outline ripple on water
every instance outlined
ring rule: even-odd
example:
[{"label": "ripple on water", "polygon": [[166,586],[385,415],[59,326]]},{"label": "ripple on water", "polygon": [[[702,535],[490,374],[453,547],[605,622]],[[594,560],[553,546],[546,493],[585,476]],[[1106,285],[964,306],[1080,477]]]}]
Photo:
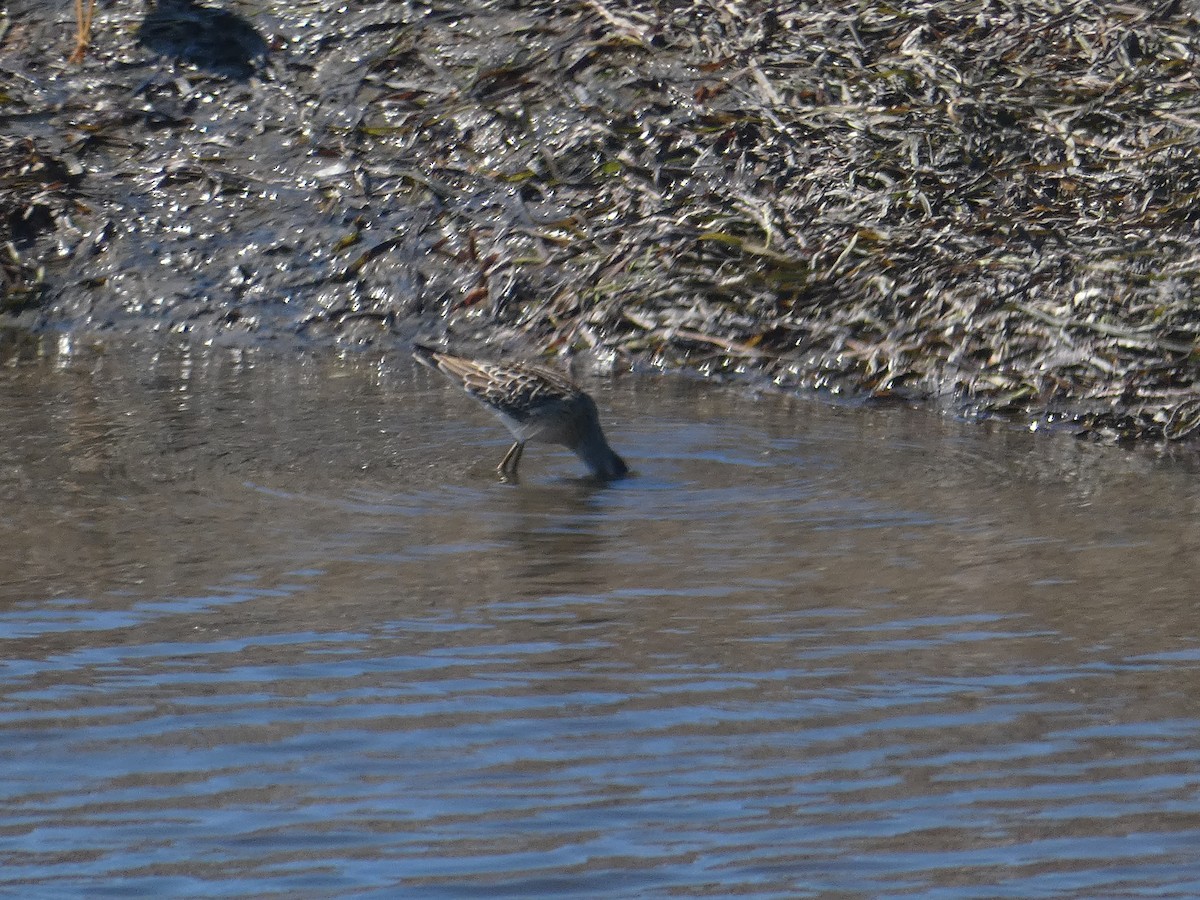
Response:
[{"label": "ripple on water", "polygon": [[[606,486],[578,478],[574,458],[548,448],[528,457],[522,485],[494,482],[495,425],[466,415],[449,426],[443,386],[418,375],[380,384],[378,369],[339,363],[338,378],[313,377],[322,362],[235,364],[215,356],[188,367],[190,412],[161,417],[181,376],[177,361],[69,363],[0,387],[16,440],[0,450],[0,470],[37,476],[5,479],[0,531],[19,564],[0,585],[0,799],[6,809],[0,886],[29,896],[114,895],[643,896],[1184,896],[1200,894],[1197,741],[1196,487],[1172,470],[1068,443],[982,433],[905,410],[837,412],[772,396],[756,399],[678,384],[600,390],[617,446],[635,462],[638,477]],[[429,437],[445,426],[454,445]]]}]

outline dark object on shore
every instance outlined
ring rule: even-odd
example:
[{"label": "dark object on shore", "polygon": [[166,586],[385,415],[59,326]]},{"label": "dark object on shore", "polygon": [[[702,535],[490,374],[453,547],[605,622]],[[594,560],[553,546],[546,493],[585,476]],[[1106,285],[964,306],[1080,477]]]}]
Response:
[{"label": "dark object on shore", "polygon": [[516,439],[497,468],[502,477],[515,477],[525,443],[532,440],[561,444],[574,451],[597,477],[608,479],[628,474],[628,466],[609,446],[600,424],[596,405],[592,398],[562,374],[546,367],[524,363],[495,363],[459,357],[416,344],[414,355],[417,361],[442,373],[502,420]]},{"label": "dark object on shore", "polygon": [[200,5],[191,0],[158,0],[140,25],[137,36],[141,45],[161,55],[173,57],[208,71],[240,79],[248,78],[266,61],[267,45],[262,35],[245,19],[230,11]]}]

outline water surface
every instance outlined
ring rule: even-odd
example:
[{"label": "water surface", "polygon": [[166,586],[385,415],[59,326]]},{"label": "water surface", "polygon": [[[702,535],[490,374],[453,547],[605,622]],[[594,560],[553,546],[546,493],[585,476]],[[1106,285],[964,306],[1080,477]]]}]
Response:
[{"label": "water surface", "polygon": [[670,896],[1181,897],[1200,895],[1200,619],[1196,599],[1200,493],[1194,466],[1154,455],[973,424],[908,409],[859,409],[666,378],[592,382],[612,440],[637,476],[608,486],[587,480],[573,455],[531,444],[517,485],[497,483],[492,470],[508,445],[505,431],[449,385],[401,356],[379,359],[73,348],[64,339],[7,350],[0,377],[0,803],[0,890],[16,896]]}]

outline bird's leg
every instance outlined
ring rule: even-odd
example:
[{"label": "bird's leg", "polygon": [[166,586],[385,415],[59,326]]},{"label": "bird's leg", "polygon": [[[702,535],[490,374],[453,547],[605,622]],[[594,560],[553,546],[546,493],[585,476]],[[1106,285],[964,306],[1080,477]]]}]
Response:
[{"label": "bird's leg", "polygon": [[515,477],[520,459],[523,452],[524,443],[516,440],[496,469],[502,475],[513,474]]}]

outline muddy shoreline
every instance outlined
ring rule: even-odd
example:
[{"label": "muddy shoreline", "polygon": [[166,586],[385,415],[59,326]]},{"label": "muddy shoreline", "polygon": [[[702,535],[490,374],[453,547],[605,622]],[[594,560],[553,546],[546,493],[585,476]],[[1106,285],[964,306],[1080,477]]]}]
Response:
[{"label": "muddy shoreline", "polygon": [[399,347],[418,334],[503,352],[580,356],[596,369],[675,368],[770,382],[782,388],[923,401],[1106,438],[1194,440],[1199,423],[1200,213],[1200,25],[1194,5],[1047,4],[1035,11],[999,2],[820,5],[752,3],[426,3],[239,0],[218,8],[176,0],[100,4],[87,59],[73,65],[74,10],[26,1],[10,4],[0,40],[0,219],[4,324],[82,334],[164,335],[182,341]]}]

